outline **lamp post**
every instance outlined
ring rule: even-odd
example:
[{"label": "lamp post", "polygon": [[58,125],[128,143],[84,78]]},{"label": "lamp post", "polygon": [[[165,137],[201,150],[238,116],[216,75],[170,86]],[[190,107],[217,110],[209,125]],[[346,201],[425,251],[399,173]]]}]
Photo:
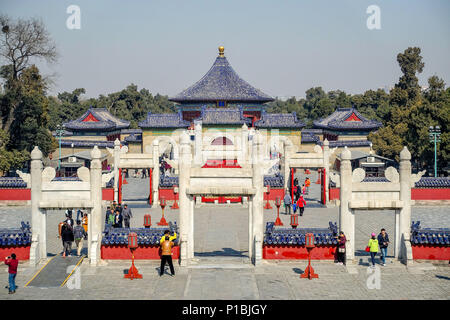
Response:
[{"label": "lamp post", "polygon": [[[64,134],[65,130],[65,126],[63,125],[59,125],[58,123],[56,130],[56,134],[59,138],[59,152],[58,167],[58,171],[60,171],[61,163],[61,138]],[[73,144],[72,145],[73,147]]]},{"label": "lamp post", "polygon": [[441,131],[439,126],[432,127],[434,126],[430,126],[429,129],[429,134],[430,142],[434,142],[434,170],[435,172],[434,176],[437,177],[437,143],[442,141],[440,139]]},{"label": "lamp post", "polygon": [[166,201],[164,197],[161,197],[160,200],[160,204],[162,211],[162,217],[160,221],[160,222],[157,223],[157,225],[162,226],[168,226],[168,224],[164,216],[164,209],[166,205]]},{"label": "lamp post", "polygon": [[276,226],[283,226],[283,224],[279,216],[279,211],[281,204],[281,200],[279,196],[277,196],[275,202],[275,204],[277,208],[277,218],[274,224]]}]

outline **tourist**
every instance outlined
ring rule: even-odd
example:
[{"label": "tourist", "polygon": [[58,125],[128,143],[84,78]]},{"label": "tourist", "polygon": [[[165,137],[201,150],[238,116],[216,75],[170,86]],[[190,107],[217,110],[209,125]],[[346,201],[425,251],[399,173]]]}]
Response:
[{"label": "tourist", "polygon": [[113,227],[116,228],[122,228],[122,222],[123,218],[118,209],[116,209],[114,219],[114,223]]},{"label": "tourist", "polygon": [[306,202],[301,194],[297,202],[297,206],[299,210],[300,214],[300,216],[302,216],[304,211],[304,207],[306,206]]},{"label": "tourist", "polygon": [[74,229],[73,233],[75,242],[77,249],[77,256],[80,256],[82,248],[83,248],[83,240],[87,235],[86,231],[84,229],[81,225],[81,221],[79,220],[77,220],[77,224],[74,228]]},{"label": "tourist", "polygon": [[108,215],[108,219],[106,223],[111,226],[114,226],[116,217],[115,213],[110,210],[110,214]]},{"label": "tourist", "polygon": [[73,229],[74,225],[74,220],[72,218],[72,211],[73,210],[69,209],[66,215],[66,220],[64,221],[66,221],[68,226],[72,229]]},{"label": "tourist", "polygon": [[142,169],[142,179],[143,179],[147,177],[146,170],[147,169]]},{"label": "tourist", "polygon": [[306,189],[305,184],[302,184],[302,188],[301,191],[304,196],[306,193]]},{"label": "tourist", "polygon": [[170,236],[169,235],[170,231],[169,230],[165,230],[164,235],[164,239],[162,243],[160,244],[161,248],[161,257],[160,276],[164,275],[164,270],[166,262],[168,263],[170,268],[171,274],[174,277],[175,273],[172,261],[172,248],[174,244],[174,242],[170,240]]},{"label": "tourist", "polygon": [[286,188],[286,192],[284,198],[285,212],[285,214],[289,214],[291,213],[290,208],[292,201],[291,196],[290,196],[288,191]]},{"label": "tourist", "polygon": [[337,236],[338,241],[337,250],[337,263],[341,265],[345,265],[346,263],[346,249],[345,245],[346,243],[346,239],[345,235],[343,231],[340,231],[338,238]]},{"label": "tourist", "polygon": [[122,215],[123,208],[121,204],[122,203],[118,203],[115,209],[115,211],[119,210],[119,214]]},{"label": "tourist", "polygon": [[106,211],[105,218],[105,223],[108,224],[109,222],[108,223],[110,215],[114,215],[114,214],[110,206],[108,206]]},{"label": "tourist", "polygon": [[372,266],[372,268],[375,268],[375,258],[378,251],[378,241],[375,233],[372,233],[368,243],[368,246],[371,258]]},{"label": "tourist", "polygon": [[107,166],[107,171],[110,172],[111,172],[111,167],[109,163]]},{"label": "tourist", "polygon": [[309,178],[308,176],[305,180],[306,194],[309,194],[309,188],[311,183]]},{"label": "tourist", "polygon": [[18,264],[19,262],[17,258],[16,260],[16,256],[13,252],[9,258],[9,256],[5,258],[5,265],[8,265],[9,284],[8,288],[9,290],[9,294],[14,294],[16,289],[15,280],[17,274]]},{"label": "tourist", "polygon": [[[169,239],[170,241],[174,241],[177,237],[177,233],[175,231],[174,233],[171,237],[169,233],[170,238]],[[165,241],[166,234],[165,234],[161,237],[160,242],[160,246],[163,242],[164,241]],[[167,229],[166,231],[168,231]]]},{"label": "tourist", "polygon": [[115,212],[115,210],[117,206],[117,201],[116,203],[115,199],[111,205],[111,208],[112,212]]},{"label": "tourist", "polygon": [[84,213],[82,220],[82,225],[86,233],[87,233],[88,229],[88,217],[87,213]]},{"label": "tourist", "polygon": [[132,217],[132,213],[130,207],[129,209],[127,204],[125,204],[123,209],[122,212],[122,216],[124,221],[125,227],[126,228],[130,228],[130,220]]},{"label": "tourist", "polygon": [[63,255],[64,259],[67,256],[71,256],[72,244],[74,240],[74,236],[72,228],[68,226],[68,225],[67,221],[65,221],[62,227],[61,231],[61,235],[63,243]]},{"label": "tourist", "polygon": [[382,265],[385,266],[386,266],[386,262],[387,250],[389,242],[389,238],[384,228],[382,228],[380,233],[377,238],[380,247],[382,262],[383,262]]},{"label": "tourist", "polygon": [[79,209],[78,208],[77,213],[76,219],[77,221],[80,220],[80,217],[83,217],[83,212]]}]

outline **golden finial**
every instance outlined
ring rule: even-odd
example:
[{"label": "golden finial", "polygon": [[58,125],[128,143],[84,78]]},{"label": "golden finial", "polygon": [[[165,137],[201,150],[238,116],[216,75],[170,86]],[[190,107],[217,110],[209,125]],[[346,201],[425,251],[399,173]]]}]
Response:
[{"label": "golden finial", "polygon": [[218,50],[219,48],[219,55],[220,57],[224,57],[224,47],[223,46],[219,46]]}]

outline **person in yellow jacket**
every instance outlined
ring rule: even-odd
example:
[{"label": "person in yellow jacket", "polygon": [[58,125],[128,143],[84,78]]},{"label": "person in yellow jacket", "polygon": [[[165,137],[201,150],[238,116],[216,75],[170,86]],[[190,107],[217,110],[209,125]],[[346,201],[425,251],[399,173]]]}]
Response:
[{"label": "person in yellow jacket", "polygon": [[375,233],[372,233],[371,235],[371,239],[369,239],[369,241],[368,246],[370,250],[369,250],[371,257],[372,264],[372,268],[375,268],[375,256],[377,255],[379,246],[377,238]]},{"label": "person in yellow jacket", "polygon": [[[166,235],[170,233],[170,231],[169,230],[165,230],[163,235],[160,240],[160,246],[165,240]],[[173,240],[177,239],[177,235],[175,231],[173,235],[169,237],[169,241],[175,241]]]}]

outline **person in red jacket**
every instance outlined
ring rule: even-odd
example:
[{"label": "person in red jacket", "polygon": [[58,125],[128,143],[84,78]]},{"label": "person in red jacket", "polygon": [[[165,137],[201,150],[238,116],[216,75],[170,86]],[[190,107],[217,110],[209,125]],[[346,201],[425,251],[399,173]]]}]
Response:
[{"label": "person in red jacket", "polygon": [[5,264],[8,265],[9,283],[9,294],[14,294],[16,289],[15,280],[16,275],[19,261],[16,259],[16,255],[12,252],[11,257],[7,257],[5,260]]},{"label": "person in red jacket", "polygon": [[301,194],[297,202],[297,207],[300,212],[300,216],[302,216],[304,211],[304,207],[306,206],[306,202],[303,197]]}]

